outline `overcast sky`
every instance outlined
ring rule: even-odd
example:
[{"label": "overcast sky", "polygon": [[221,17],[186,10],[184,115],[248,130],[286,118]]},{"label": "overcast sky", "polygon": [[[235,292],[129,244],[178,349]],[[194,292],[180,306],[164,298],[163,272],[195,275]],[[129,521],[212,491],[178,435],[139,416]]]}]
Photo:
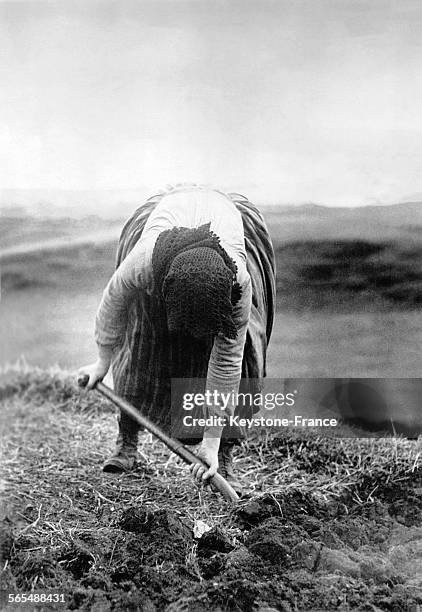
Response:
[{"label": "overcast sky", "polygon": [[344,205],[390,202],[422,193],[422,9],[421,0],[147,0],[107,2],[65,0],[49,2],[0,2],[0,188],[84,189],[145,189],[152,193],[165,184],[182,181],[213,183],[270,202],[313,202]]}]

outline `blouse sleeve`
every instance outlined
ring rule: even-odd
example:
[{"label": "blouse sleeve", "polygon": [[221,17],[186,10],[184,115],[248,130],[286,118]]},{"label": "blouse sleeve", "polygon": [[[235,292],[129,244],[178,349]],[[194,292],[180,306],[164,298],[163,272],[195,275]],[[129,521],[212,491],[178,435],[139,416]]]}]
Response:
[{"label": "blouse sleeve", "polygon": [[241,284],[242,292],[241,298],[234,310],[234,318],[237,329],[237,339],[228,339],[220,335],[216,337],[209,361],[206,386],[206,390],[211,391],[210,396],[215,397],[214,391],[216,390],[220,393],[231,394],[231,398],[226,408],[222,411],[222,405],[213,403],[207,406],[208,410],[208,416],[228,416],[233,415],[236,403],[235,397],[238,392],[241,376],[243,355],[251,309],[252,295],[251,279],[245,269],[244,279]]},{"label": "blouse sleeve", "polygon": [[131,301],[140,289],[147,289],[151,281],[150,246],[147,242],[139,241],[113,274],[104,291],[95,319],[95,339],[98,345],[110,346],[114,348],[122,343],[127,325],[127,317],[128,307]]}]

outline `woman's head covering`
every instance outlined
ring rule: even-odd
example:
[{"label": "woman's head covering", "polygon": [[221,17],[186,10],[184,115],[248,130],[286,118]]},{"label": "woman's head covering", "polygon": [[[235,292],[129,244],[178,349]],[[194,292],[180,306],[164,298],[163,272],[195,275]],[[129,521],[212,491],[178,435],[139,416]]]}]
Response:
[{"label": "woman's head covering", "polygon": [[221,334],[228,338],[236,338],[237,332],[233,317],[233,307],[240,298],[240,287],[236,281],[237,266],[221,246],[219,239],[210,229],[210,223],[197,228],[175,228],[162,232],[157,239],[152,256],[154,281],[165,303],[167,316],[167,324],[170,331],[176,333],[189,334],[197,338]]}]

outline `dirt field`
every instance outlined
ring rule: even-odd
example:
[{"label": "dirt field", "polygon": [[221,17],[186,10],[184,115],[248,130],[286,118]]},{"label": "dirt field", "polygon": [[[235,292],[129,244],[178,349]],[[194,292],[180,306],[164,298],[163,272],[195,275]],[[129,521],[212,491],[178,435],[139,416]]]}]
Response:
[{"label": "dirt field", "polygon": [[[324,439],[315,432],[258,433],[237,452],[236,462],[249,496],[233,509],[213,492],[195,487],[185,467],[145,434],[140,449],[140,463],[135,473],[117,478],[101,474],[101,461],[112,450],[116,419],[110,406],[93,393],[81,392],[64,372],[27,371],[6,373],[1,386],[3,500],[1,522],[1,588],[7,592],[63,592],[66,604],[44,604],[37,609],[193,612],[230,610],[255,612],[317,610],[418,611],[422,605],[422,443],[398,439]],[[12,604],[6,610],[28,609]]]}]

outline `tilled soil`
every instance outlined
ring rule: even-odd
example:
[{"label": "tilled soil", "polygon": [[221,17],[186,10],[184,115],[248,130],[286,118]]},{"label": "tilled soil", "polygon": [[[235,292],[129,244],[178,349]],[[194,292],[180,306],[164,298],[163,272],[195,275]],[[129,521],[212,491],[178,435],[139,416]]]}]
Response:
[{"label": "tilled soil", "polygon": [[[2,587],[7,593],[64,592],[67,604],[39,604],[38,609],[111,611],[116,610],[184,612],[226,611],[379,610],[418,612],[422,605],[422,477],[417,454],[409,461],[408,469],[384,471],[379,467],[361,471],[329,494],[316,477],[335,468],[333,457],[342,456],[347,464],[347,449],[339,452],[338,441],[322,444],[326,465],[315,462],[315,475],[309,462],[270,492],[252,492],[250,497],[231,509],[212,492],[194,489],[184,468],[159,452],[150,464],[144,463],[134,475],[115,478],[102,476],[99,467],[114,425],[111,414],[95,415],[89,409],[73,415],[58,409],[50,422],[44,404],[22,406],[22,400],[15,397],[2,403],[7,414],[16,416],[14,426],[10,427],[5,466],[14,488],[9,487],[1,523]],[[264,449],[264,461],[282,463],[288,447],[299,466],[316,446],[277,436]],[[237,464],[248,475],[251,448],[238,451]],[[199,535],[197,528],[202,520],[210,529]],[[72,441],[57,461],[57,453],[72,436]],[[5,609],[18,609],[15,603]]]},{"label": "tilled soil", "polygon": [[[389,492],[367,505],[355,508],[342,502],[324,505],[298,491],[244,503],[234,513],[234,526],[239,528],[236,537],[222,526],[216,526],[196,540],[193,536],[192,525],[170,509],[151,511],[137,505],[123,510],[108,527],[86,530],[70,543],[52,550],[41,549],[26,553],[36,542],[30,537],[20,539],[16,548],[8,521],[3,521],[2,554],[9,561],[4,578],[9,577],[19,591],[30,591],[35,577],[42,581],[43,588],[64,591],[68,598],[68,610],[166,610],[171,611],[246,610],[346,610],[417,610],[422,603],[422,496],[403,494],[401,507],[406,513],[397,515],[397,494],[393,502]],[[421,487],[415,478],[414,487]]]}]

